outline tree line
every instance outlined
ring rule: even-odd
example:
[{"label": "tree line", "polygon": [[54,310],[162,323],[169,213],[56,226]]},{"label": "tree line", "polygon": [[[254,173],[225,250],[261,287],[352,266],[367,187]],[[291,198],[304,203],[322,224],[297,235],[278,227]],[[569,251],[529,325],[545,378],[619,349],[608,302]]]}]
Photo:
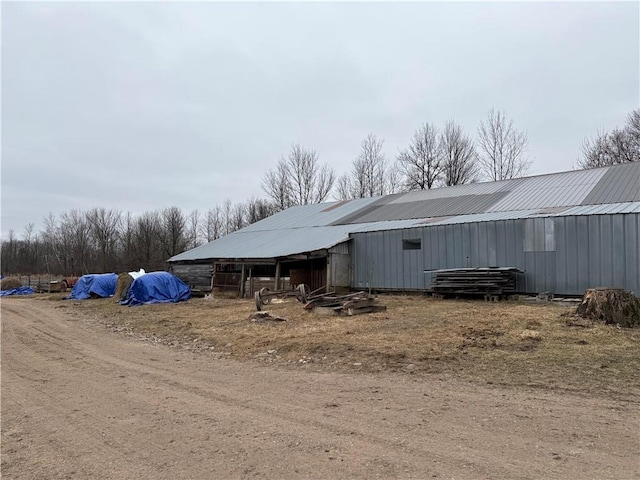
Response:
[{"label": "tree line", "polygon": [[[527,153],[528,137],[525,131],[519,130],[504,112],[492,109],[478,127],[475,138],[468,134],[453,120],[447,121],[441,129],[428,121],[417,128],[406,147],[399,150],[394,160],[389,160],[383,152],[384,140],[371,133],[362,140],[359,153],[352,162],[348,172],[339,177],[327,164],[320,164],[317,151],[294,144],[287,157],[281,158],[276,167],[267,171],[263,178],[262,188],[277,211],[293,206],[325,201],[332,192],[335,199],[344,200],[471,183],[484,180],[497,181],[524,176],[529,170],[532,162]],[[624,128],[616,128],[609,132],[601,131],[594,137],[585,138],[581,155],[575,166],[580,169],[593,168],[640,161],[640,108],[629,113]]]},{"label": "tree line", "polygon": [[[491,110],[478,127],[475,139],[451,119],[440,128],[428,121],[418,127],[405,148],[399,150],[394,160],[388,160],[383,151],[384,140],[371,133],[364,138],[348,172],[338,177],[329,165],[321,163],[317,151],[297,144],[270,169],[265,172],[261,186],[267,198],[251,198],[245,202],[233,203],[228,199],[206,211],[183,212],[177,206],[136,215],[108,208],[94,208],[86,211],[72,210],[56,216],[51,213],[43,219],[43,230],[36,232],[34,223],[27,224],[19,236],[12,230],[1,244],[0,258],[2,274],[74,274],[164,269],[168,258],[233,232],[292,206],[323,202],[331,197],[344,200],[471,183],[482,180],[501,180],[519,177],[527,173],[531,163],[527,155],[528,137],[501,111]],[[630,113],[623,127],[585,139],[581,158],[577,162],[577,168],[592,168],[640,160],[640,108]]]},{"label": "tree line", "polygon": [[503,112],[492,109],[479,126],[476,140],[468,134],[455,121],[449,120],[440,130],[435,124],[427,122],[418,127],[411,138],[406,148],[400,150],[394,160],[389,160],[383,152],[384,140],[371,133],[362,141],[359,153],[352,162],[348,172],[338,177],[328,165],[319,163],[317,151],[295,144],[288,155],[280,159],[276,167],[267,171],[263,178],[262,189],[278,210],[292,206],[323,201],[333,192],[334,197],[341,200],[367,197],[469,183],[481,180],[500,180],[518,177],[526,173],[531,163],[527,155],[528,138],[526,133],[517,129],[511,119]]},{"label": "tree line", "polygon": [[585,138],[582,148],[582,156],[577,163],[578,168],[582,169],[595,168],[629,162],[636,162],[640,161],[640,109],[636,109],[627,116],[625,124],[622,128],[615,128],[608,132],[601,129],[595,136]]},{"label": "tree line", "polygon": [[34,223],[29,223],[20,235],[11,230],[1,246],[0,257],[2,274],[46,274],[61,275],[131,271],[143,268],[149,271],[164,270],[168,258],[228,234],[273,214],[275,210],[268,201],[252,198],[246,202],[234,203],[228,200],[204,212],[196,210],[185,213],[175,206],[159,210],[145,212],[138,216],[114,209],[96,208],[84,211],[74,209],[56,216],[51,213],[45,217],[43,230],[36,232]]}]

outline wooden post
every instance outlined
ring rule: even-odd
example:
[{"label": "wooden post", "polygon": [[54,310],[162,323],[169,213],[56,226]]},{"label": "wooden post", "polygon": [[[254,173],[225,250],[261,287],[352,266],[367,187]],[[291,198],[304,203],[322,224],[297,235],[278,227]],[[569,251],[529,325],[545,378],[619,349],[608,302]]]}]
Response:
[{"label": "wooden post", "polygon": [[276,291],[280,290],[280,279],[281,269],[281,265],[279,261],[276,261],[275,281],[275,286],[274,290]]},{"label": "wooden post", "polygon": [[254,293],[254,283],[252,273],[252,268],[250,268],[249,271],[249,288],[250,298],[253,297]]},{"label": "wooden post", "polygon": [[215,279],[217,265],[214,261],[212,272],[211,281],[211,293],[213,296],[213,291],[214,287]]},{"label": "wooden post", "polygon": [[241,266],[241,270],[240,289],[240,298],[244,298],[245,294],[245,280],[246,270],[244,262]]}]

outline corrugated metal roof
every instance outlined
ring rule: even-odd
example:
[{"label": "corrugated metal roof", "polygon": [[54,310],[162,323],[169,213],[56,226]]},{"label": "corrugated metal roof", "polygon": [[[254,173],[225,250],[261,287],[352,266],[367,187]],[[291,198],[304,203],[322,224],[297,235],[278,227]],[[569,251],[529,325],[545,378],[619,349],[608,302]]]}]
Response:
[{"label": "corrugated metal roof", "polygon": [[[597,185],[610,194],[599,193],[599,198],[612,198],[608,203],[639,200],[631,187],[635,174],[640,178],[640,164],[624,165],[626,171],[615,171],[621,166],[566,172],[514,179],[497,182],[480,183],[415,192],[380,198],[359,210],[354,210],[344,217],[337,220],[333,224],[361,223],[399,219],[505,211],[513,211],[547,207],[567,207],[581,205]],[[615,194],[611,193],[612,185],[620,184],[623,188]]]},{"label": "corrugated metal roof", "polygon": [[354,229],[351,233],[387,230],[402,229],[454,224],[483,222],[532,218],[568,216],[596,215],[615,214],[640,213],[640,202],[628,202],[624,203],[592,206],[578,206],[553,212],[545,209],[540,209],[500,212],[493,212],[465,215],[461,215],[439,219],[438,218],[377,222],[353,225]]},{"label": "corrugated metal roof", "polygon": [[278,229],[284,229],[290,227],[303,227],[324,226],[331,225],[337,220],[363,208],[379,200],[379,196],[372,198],[368,198],[351,200],[347,202],[331,202],[320,204],[298,206],[292,207],[246,227],[242,231],[258,231]]},{"label": "corrugated metal roof", "polygon": [[483,212],[501,198],[508,192],[494,192],[496,193],[463,195],[456,197],[449,197],[433,198],[425,200],[415,200],[411,202],[398,203],[394,202],[386,205],[378,205],[367,207],[365,211],[359,212],[339,220],[334,224],[357,223],[365,223],[373,221],[383,221],[409,219],[465,214]]},{"label": "corrugated metal roof", "polygon": [[245,229],[238,231],[209,243],[172,257],[169,261],[185,261],[220,258],[231,259],[268,259],[306,253],[330,248],[349,239],[349,234],[352,229],[351,226],[319,226],[317,227],[287,228],[274,230],[252,231]]},{"label": "corrugated metal roof", "polygon": [[590,192],[581,203],[585,205],[636,201],[640,201],[640,169],[637,164],[630,163],[607,169],[596,186]]},{"label": "corrugated metal roof", "polygon": [[505,180],[501,181],[477,183],[437,188],[429,190],[425,190],[409,192],[400,195],[396,198],[390,199],[389,203],[408,203],[418,201],[428,200],[438,198],[444,198],[457,197],[467,195],[481,195],[492,194],[511,190],[513,185],[518,180]]},{"label": "corrugated metal roof", "polygon": [[634,202],[629,202],[598,205],[590,205],[578,206],[570,208],[561,213],[562,216],[587,215],[621,214],[632,213],[640,213],[640,201],[636,201]]},{"label": "corrugated metal roof", "polygon": [[[208,244],[172,257],[169,261],[182,261],[221,258],[243,258],[247,259],[274,258],[326,249],[347,240],[350,233],[419,227],[451,224],[539,217],[625,213],[640,213],[640,163],[580,171],[567,172],[496,182],[468,185],[380,197],[293,207]],[[615,199],[611,202],[592,205],[588,203],[604,199]]]},{"label": "corrugated metal roof", "polygon": [[580,205],[589,193],[606,173],[606,169],[591,169],[518,179],[514,181],[511,192],[500,201],[496,202],[488,211],[503,211],[550,207],[555,207]]}]

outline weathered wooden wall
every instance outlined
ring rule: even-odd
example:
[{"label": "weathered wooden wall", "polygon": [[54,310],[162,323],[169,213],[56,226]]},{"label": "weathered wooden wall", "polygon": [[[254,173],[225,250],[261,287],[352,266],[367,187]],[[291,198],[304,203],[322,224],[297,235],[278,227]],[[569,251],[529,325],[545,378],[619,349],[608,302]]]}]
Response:
[{"label": "weathered wooden wall", "polygon": [[[273,291],[275,287],[275,277],[255,277],[251,278],[247,278],[245,282],[245,297],[252,298],[255,291],[259,291],[263,288],[267,288]],[[280,288],[283,290],[287,290],[291,288],[291,279],[288,277],[281,277],[280,282]]]},{"label": "weathered wooden wall", "polygon": [[213,269],[213,265],[209,263],[186,263],[182,264],[174,263],[169,265],[169,271],[179,278],[190,287],[204,291],[210,291],[211,287],[211,280]]}]

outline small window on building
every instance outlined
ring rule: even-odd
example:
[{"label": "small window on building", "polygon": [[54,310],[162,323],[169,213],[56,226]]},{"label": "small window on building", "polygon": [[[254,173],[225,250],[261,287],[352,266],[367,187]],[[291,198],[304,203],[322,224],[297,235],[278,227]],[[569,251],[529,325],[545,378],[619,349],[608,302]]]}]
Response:
[{"label": "small window on building", "polygon": [[526,219],[524,225],[524,252],[548,252],[556,250],[555,241],[555,237],[554,218],[534,218],[532,219]]},{"label": "small window on building", "polygon": [[421,248],[421,239],[407,239],[403,240],[403,250],[420,250]]}]

